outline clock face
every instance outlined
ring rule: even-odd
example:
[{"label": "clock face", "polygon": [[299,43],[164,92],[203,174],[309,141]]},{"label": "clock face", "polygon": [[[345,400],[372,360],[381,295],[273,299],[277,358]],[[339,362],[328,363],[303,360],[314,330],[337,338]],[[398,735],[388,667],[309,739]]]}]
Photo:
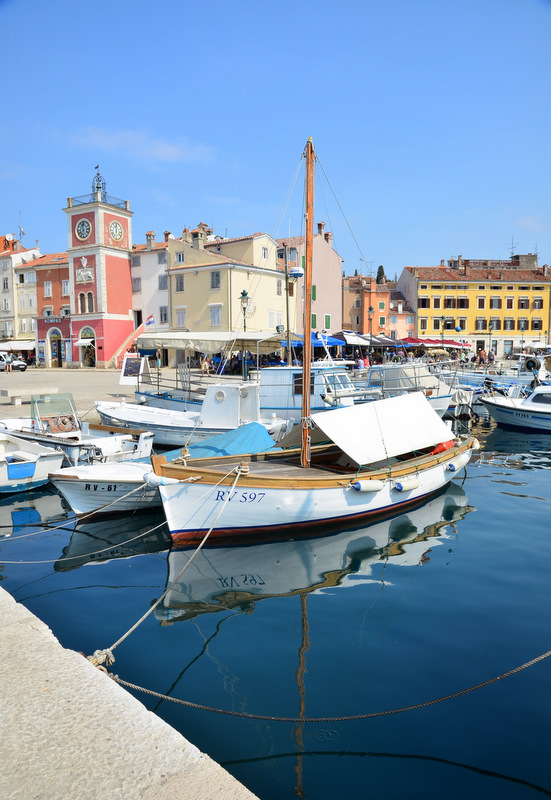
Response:
[{"label": "clock face", "polygon": [[111,238],[116,241],[120,241],[123,236],[123,228],[119,221],[112,221],[109,226],[109,230]]},{"label": "clock face", "polygon": [[91,226],[89,220],[85,218],[81,218],[77,223],[75,229],[76,236],[83,241],[87,239],[90,235],[91,231]]}]

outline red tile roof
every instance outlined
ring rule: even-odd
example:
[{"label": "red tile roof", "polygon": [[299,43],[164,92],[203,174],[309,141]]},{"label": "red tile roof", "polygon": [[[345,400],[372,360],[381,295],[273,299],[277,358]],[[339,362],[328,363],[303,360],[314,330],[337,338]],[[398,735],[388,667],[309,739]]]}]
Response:
[{"label": "red tile roof", "polygon": [[51,266],[56,266],[66,264],[68,264],[68,256],[67,252],[62,252],[60,253],[56,253],[46,254],[35,259],[28,261],[24,264],[17,265],[16,269],[32,267]]},{"label": "red tile roof", "polygon": [[421,281],[464,282],[485,282],[492,281],[496,282],[517,283],[551,282],[551,274],[545,276],[541,270],[500,269],[491,269],[485,268],[479,269],[467,268],[467,273],[462,270],[443,267],[414,267],[408,266],[404,267]]}]

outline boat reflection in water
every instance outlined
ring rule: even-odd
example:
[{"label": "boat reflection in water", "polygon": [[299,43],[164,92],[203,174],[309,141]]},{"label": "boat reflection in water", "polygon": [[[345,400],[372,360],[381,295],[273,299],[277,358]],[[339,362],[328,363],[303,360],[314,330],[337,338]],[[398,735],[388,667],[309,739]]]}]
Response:
[{"label": "boat reflection in water", "polygon": [[373,563],[391,559],[393,564],[408,566],[422,563],[430,549],[442,543],[449,535],[448,527],[474,509],[468,506],[466,494],[458,484],[451,483],[445,491],[413,510],[359,528],[312,538],[222,547],[217,546],[202,549],[178,579],[196,548],[174,549],[168,555],[167,595],[155,610],[156,617],[165,624],[227,609],[244,608],[262,598],[288,596],[339,585],[351,574],[360,574],[368,580]]},{"label": "boat reflection in water", "polygon": [[4,496],[0,498],[0,538],[5,538],[15,534],[28,534],[37,533],[45,527],[53,525],[64,525],[67,518],[74,516],[57,492],[46,487],[42,487],[28,492],[21,492],[16,495]]},{"label": "boat reflection in water", "polygon": [[162,510],[154,508],[149,511],[140,511],[122,518],[83,520],[73,522],[73,531],[69,543],[64,549],[61,557],[54,563],[55,572],[67,571],[91,563],[103,563],[112,559],[125,558],[166,551],[170,546],[171,540],[168,534],[166,523]]}]

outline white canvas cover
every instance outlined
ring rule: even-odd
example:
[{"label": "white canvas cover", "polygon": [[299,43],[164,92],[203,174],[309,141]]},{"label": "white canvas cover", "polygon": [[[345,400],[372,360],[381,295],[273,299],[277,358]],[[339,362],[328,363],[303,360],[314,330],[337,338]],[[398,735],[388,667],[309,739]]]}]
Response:
[{"label": "white canvas cover", "polygon": [[[314,424],[311,437],[312,444],[331,440],[359,465],[366,465],[408,452],[415,451],[450,440],[453,436],[451,430],[433,409],[422,392],[408,394],[313,414],[311,418]],[[300,424],[280,442],[280,446],[298,446],[300,442]]]},{"label": "white canvas cover", "polygon": [[213,354],[223,351],[229,347],[233,350],[249,350],[253,352],[268,353],[278,350],[281,346],[281,335],[273,331],[239,331],[214,333],[210,331],[204,332],[168,332],[147,333],[141,334],[137,340],[138,347],[144,349],[172,348]]}]

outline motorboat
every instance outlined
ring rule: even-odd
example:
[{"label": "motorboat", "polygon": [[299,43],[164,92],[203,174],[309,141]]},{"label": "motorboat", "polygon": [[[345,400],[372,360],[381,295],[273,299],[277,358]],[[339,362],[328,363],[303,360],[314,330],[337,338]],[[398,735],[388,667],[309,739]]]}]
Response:
[{"label": "motorboat", "polygon": [[0,431],[0,494],[26,491],[45,484],[49,482],[49,473],[54,470],[59,469],[64,459],[63,451],[53,450],[31,441],[25,441],[4,431]]},{"label": "motorboat", "polygon": [[528,394],[520,388],[509,391],[508,395],[498,394],[489,394],[480,397],[480,401],[485,407],[490,415],[498,425],[507,428],[521,429],[533,432],[551,432],[551,385],[538,385]]},{"label": "motorboat", "polygon": [[48,394],[31,396],[31,418],[8,418],[0,420],[0,429],[26,442],[34,442],[48,448],[61,450],[65,455],[65,462],[71,465],[148,458],[152,451],[153,433],[140,429],[123,429],[118,426],[106,425],[82,421],[78,418],[72,394]]},{"label": "motorboat", "polygon": [[146,404],[96,401],[96,410],[101,420],[106,424],[144,428],[153,433],[157,444],[172,446],[186,446],[235,429],[250,422],[256,422],[264,426],[268,432],[276,441],[292,427],[292,422],[278,417],[274,414],[270,417],[262,418],[260,412],[258,384],[245,382],[228,382],[213,384],[207,387],[205,398],[197,411],[178,411],[171,408],[159,408]]}]

